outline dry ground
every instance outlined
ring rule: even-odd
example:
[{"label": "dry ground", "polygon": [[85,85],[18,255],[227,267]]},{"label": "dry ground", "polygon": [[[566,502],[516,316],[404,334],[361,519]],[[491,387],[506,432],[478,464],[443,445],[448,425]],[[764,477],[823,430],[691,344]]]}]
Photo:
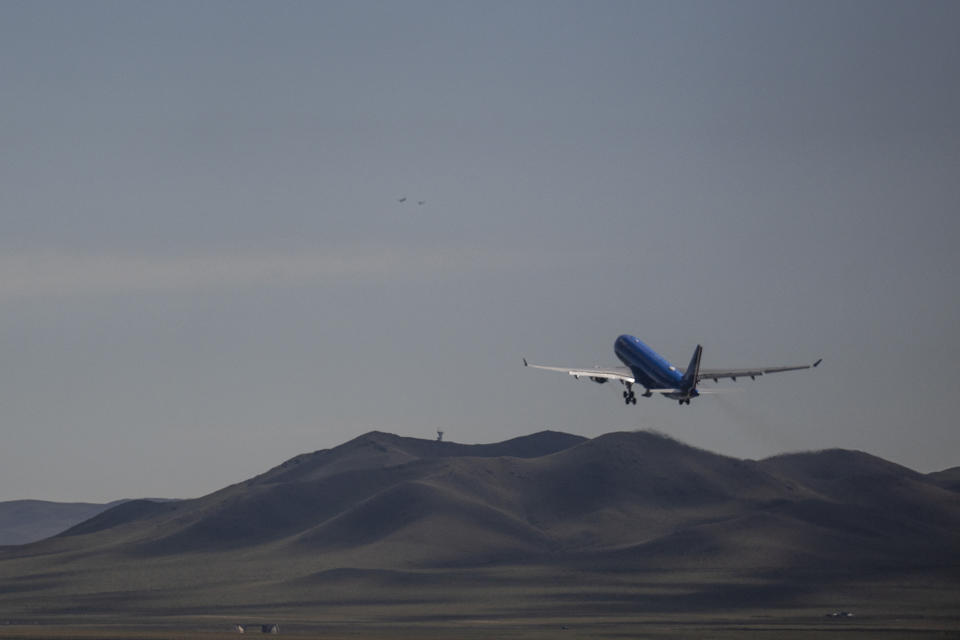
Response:
[{"label": "dry ground", "polygon": [[[329,640],[474,640],[497,638],[506,640],[668,638],[690,638],[722,640],[740,638],[798,640],[809,638],[840,638],[851,640],[871,638],[911,639],[960,638],[960,617],[906,619],[880,616],[839,620],[816,618],[801,614],[794,617],[765,616],[759,615],[743,619],[691,615],[673,619],[665,617],[617,618],[593,618],[564,623],[558,620],[466,620],[445,624],[412,624],[390,625],[360,621],[345,621],[335,624],[292,622],[281,627],[281,636]],[[239,637],[239,633],[229,630],[232,622],[225,620],[197,619],[143,626],[124,624],[9,625],[0,627],[0,640],[225,640]],[[257,637],[263,636],[258,632],[247,632]]]}]

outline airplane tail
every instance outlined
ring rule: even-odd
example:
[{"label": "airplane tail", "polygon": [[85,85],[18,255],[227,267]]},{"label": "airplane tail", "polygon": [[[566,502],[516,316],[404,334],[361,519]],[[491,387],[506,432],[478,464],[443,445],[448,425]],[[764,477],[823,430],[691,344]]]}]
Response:
[{"label": "airplane tail", "polygon": [[680,387],[685,392],[690,392],[695,388],[698,380],[702,353],[702,346],[697,344],[694,353],[682,379]]}]

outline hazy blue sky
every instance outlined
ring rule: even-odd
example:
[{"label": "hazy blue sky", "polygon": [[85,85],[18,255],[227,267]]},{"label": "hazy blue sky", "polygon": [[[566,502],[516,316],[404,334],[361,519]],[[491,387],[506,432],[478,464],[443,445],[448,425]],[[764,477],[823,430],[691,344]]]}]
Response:
[{"label": "hazy blue sky", "polygon": [[[0,414],[0,499],[103,500],[138,496],[194,497],[251,476],[298,453],[334,446],[371,429],[471,443],[496,441],[548,428],[592,436],[619,429],[654,428],[697,446],[743,458],[830,447],[859,448],[925,472],[960,464],[956,406],[960,381],[960,257],[960,3],[952,2],[548,2],[5,2],[0,5]],[[702,342],[705,368],[801,363],[824,357],[822,368],[738,383],[744,392],[696,400],[689,408],[655,397],[626,408],[617,389],[523,368],[521,360],[572,366],[617,364],[611,346],[619,333],[633,333],[682,367]]]}]

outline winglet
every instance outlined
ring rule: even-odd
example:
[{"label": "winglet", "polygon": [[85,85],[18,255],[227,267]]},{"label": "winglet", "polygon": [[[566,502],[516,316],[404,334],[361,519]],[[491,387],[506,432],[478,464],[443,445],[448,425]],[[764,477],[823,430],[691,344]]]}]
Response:
[{"label": "winglet", "polygon": [[813,369],[814,368],[815,368],[821,363],[823,359],[821,358],[812,364]]},{"label": "winglet", "polygon": [[526,368],[528,365],[528,363],[525,357],[523,359],[523,363]]}]

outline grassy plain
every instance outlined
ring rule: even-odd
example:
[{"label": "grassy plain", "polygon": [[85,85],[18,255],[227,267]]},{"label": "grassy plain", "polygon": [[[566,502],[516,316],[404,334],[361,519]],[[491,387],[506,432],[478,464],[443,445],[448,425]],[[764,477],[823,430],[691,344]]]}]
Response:
[{"label": "grassy plain", "polygon": [[[445,599],[419,589],[382,599],[387,592],[375,589],[343,592],[339,602],[275,602],[265,606],[250,602],[220,608],[208,602],[210,614],[186,613],[182,606],[171,609],[151,608],[150,613],[63,613],[34,621],[19,620],[5,626],[0,619],[0,640],[217,640],[238,637],[234,625],[279,623],[282,636],[331,640],[476,640],[494,638],[507,640],[673,638],[700,638],[722,640],[741,638],[798,640],[810,638],[839,638],[856,640],[870,638],[923,639],[960,637],[960,605],[949,573],[906,576],[869,582],[852,582],[816,591],[800,588],[790,605],[716,601],[712,604],[698,597],[675,598],[699,579],[701,586],[710,581],[710,576],[651,575],[642,583],[628,581],[598,585],[589,579],[580,584],[539,585],[468,589],[454,587]],[[707,598],[732,588],[737,599],[764,587],[745,581],[738,592],[730,582],[718,583]],[[854,617],[835,618],[825,615],[838,610],[853,611]],[[245,634],[263,635],[256,629]]]}]

